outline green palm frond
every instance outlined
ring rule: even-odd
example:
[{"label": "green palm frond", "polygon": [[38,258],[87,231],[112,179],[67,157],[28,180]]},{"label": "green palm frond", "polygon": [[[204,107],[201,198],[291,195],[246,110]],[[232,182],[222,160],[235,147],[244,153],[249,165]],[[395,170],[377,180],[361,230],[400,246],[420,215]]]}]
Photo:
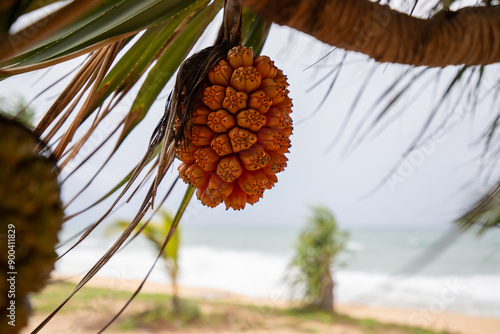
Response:
[{"label": "green palm frond", "polygon": [[33,24],[37,28],[35,34],[29,38],[25,38],[26,33],[22,30],[6,37],[12,43],[6,43],[0,50],[0,61],[22,50],[26,50],[23,54],[13,57],[6,63],[10,65],[23,66],[44,62],[84,50],[91,51],[87,49],[103,42],[133,34],[167,20],[184,11],[194,11],[197,7],[208,4],[207,0],[172,0],[168,1],[152,0],[137,1],[129,0],[109,0],[101,2],[74,1],[54,12],[49,14],[50,19],[48,23],[46,17]]}]

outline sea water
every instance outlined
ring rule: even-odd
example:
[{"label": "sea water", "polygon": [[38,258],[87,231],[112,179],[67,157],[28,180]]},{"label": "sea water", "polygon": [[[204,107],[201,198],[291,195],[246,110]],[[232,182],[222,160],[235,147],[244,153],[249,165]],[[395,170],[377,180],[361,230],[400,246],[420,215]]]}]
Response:
[{"label": "sea water", "polygon": [[[351,229],[347,246],[332,269],[335,282],[335,297],[338,302],[354,304],[410,308],[425,314],[434,314],[442,312],[458,312],[476,315],[500,317],[500,230],[491,231],[480,237],[470,233],[456,234],[447,230],[370,228]],[[284,281],[288,265],[294,254],[294,246],[300,232],[300,228],[228,227],[187,227],[182,230],[182,245],[180,251],[180,270],[179,283],[186,286],[207,287],[220,289],[253,297],[274,299],[291,297],[290,289]],[[158,253],[144,238],[138,238],[117,253],[101,271],[99,275],[127,279],[143,279]],[[115,239],[98,233],[93,237],[88,239],[57,263],[56,270],[58,274],[74,275],[83,274],[98,260]],[[160,260],[150,276],[151,281],[166,283],[170,280],[163,264]],[[72,233],[65,231],[63,239]]]}]

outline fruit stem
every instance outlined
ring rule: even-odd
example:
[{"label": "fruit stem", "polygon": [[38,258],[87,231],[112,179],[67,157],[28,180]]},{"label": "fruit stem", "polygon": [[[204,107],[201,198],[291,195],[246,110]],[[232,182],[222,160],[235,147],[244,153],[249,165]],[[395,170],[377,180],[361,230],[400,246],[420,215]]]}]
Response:
[{"label": "fruit stem", "polygon": [[224,43],[223,42],[227,43],[232,47],[240,44],[241,38],[242,14],[242,0],[225,0],[224,6],[224,10],[223,23],[220,29],[216,44]]}]

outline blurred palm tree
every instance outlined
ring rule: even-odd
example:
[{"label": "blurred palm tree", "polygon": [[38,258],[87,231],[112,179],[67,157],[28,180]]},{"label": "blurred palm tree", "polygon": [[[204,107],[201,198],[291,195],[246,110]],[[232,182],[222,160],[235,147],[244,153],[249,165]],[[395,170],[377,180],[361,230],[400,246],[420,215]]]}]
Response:
[{"label": "blurred palm tree", "polygon": [[[160,210],[158,213],[160,220],[152,220],[148,222],[143,222],[138,226],[136,228],[136,232],[141,234],[150,241],[157,251],[161,252],[161,256],[164,261],[167,272],[170,278],[172,290],[172,305],[174,310],[178,315],[181,311],[181,306],[179,297],[177,280],[179,271],[179,250],[181,239],[179,226],[164,249],[163,246],[166,236],[169,232],[173,222],[173,216],[168,212],[164,210]],[[130,221],[122,220],[117,220],[107,227],[107,233],[123,232],[130,224]]]},{"label": "blurred palm tree", "polygon": [[334,310],[334,283],[331,272],[336,264],[338,264],[338,256],[345,248],[346,242],[349,236],[348,232],[339,230],[337,224],[333,215],[329,209],[323,206],[316,206],[312,208],[312,215],[308,218],[306,226],[301,233],[298,241],[296,245],[296,254],[289,265],[287,279],[293,290],[299,290],[302,295],[302,299],[306,306],[322,309],[329,311]]}]

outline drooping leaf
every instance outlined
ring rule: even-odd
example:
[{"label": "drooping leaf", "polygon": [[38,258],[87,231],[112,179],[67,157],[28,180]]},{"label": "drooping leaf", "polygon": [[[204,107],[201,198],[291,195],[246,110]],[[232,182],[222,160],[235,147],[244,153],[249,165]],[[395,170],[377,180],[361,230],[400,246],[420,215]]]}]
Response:
[{"label": "drooping leaf", "polygon": [[[7,34],[0,37],[0,59],[2,66],[15,64],[25,60],[39,52],[36,48],[41,45],[43,49],[51,44],[59,38],[76,29],[79,29],[82,25],[81,18],[88,19],[87,23],[92,20],[92,12],[106,9],[106,4],[95,1],[73,1],[54,12],[48,11],[44,17],[22,29],[12,34]],[[20,54],[18,57],[14,57]]]},{"label": "drooping leaf", "polygon": [[[162,254],[164,250],[167,246],[173,236],[175,232],[178,227],[180,220],[188,205],[191,199],[194,192],[194,187],[188,186],[182,201],[173,220],[168,233],[156,258],[153,264],[141,283],[127,302],[103,328],[98,332],[100,333],[104,332],[122,313],[137,295],[138,295]],[[72,294],[76,293],[80,287],[77,286]],[[130,229],[130,226],[127,228]]]},{"label": "drooping leaf", "polygon": [[[109,191],[89,205],[83,209],[66,217],[65,216],[65,221],[73,218],[87,211],[107,199],[119,190],[129,182],[137,166],[135,166],[131,172],[130,172],[113,186]],[[160,149],[159,146],[152,154],[148,162],[148,164],[156,158],[159,155]],[[66,207],[70,204],[83,192],[84,188],[73,198],[67,203],[65,207]],[[96,175],[94,175],[93,180]]]},{"label": "drooping leaf", "polygon": [[131,0],[109,0],[103,2],[103,6],[87,15],[77,22],[72,23],[65,31],[60,31],[54,40],[49,42],[13,60],[21,60],[18,65],[24,65],[33,64],[69,54],[112,37],[139,31],[162,22],[178,14],[183,10],[192,6],[200,6],[207,2],[206,0],[172,0],[168,1],[154,0],[145,0],[141,1]]},{"label": "drooping leaf", "polygon": [[242,45],[247,46],[251,46],[253,49],[255,54],[259,55],[263,47],[268,35],[271,24],[271,22],[265,20],[248,9],[243,9],[242,26]]},{"label": "drooping leaf", "polygon": [[97,91],[98,98],[96,106],[102,104],[105,99],[114,91],[120,92],[136,82],[146,70],[163,51],[163,45],[167,42],[181,22],[192,12],[187,10],[173,18],[156,26],[149,28],[119,60],[107,74]]},{"label": "drooping leaf", "polygon": [[181,33],[174,40],[160,57],[155,65],[148,74],[128,114],[121,134],[117,144],[118,147],[128,134],[139,123],[143,120],[151,106],[184,59],[200,36],[200,32],[211,22],[213,18],[222,7],[221,2],[214,2],[213,4],[197,14]]}]

